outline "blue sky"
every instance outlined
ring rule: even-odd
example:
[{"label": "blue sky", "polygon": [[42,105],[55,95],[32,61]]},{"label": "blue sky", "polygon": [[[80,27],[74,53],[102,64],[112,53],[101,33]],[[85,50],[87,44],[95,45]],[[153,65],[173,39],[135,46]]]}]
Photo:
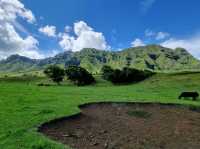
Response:
[{"label": "blue sky", "polygon": [[[171,48],[181,47],[185,48],[196,57],[200,59],[200,46],[197,44],[200,43],[200,1],[196,0],[185,1],[175,0],[93,0],[21,0],[9,0],[13,2],[2,2],[6,0],[0,0],[0,8],[7,12],[7,8],[2,6],[11,5],[16,6],[20,3],[24,6],[16,7],[25,13],[19,13],[16,9],[16,17],[12,21],[4,19],[0,20],[0,25],[4,26],[6,22],[13,26],[15,32],[21,41],[20,44],[15,42],[9,44],[11,45],[21,47],[27,47],[21,50],[12,50],[7,42],[4,47],[8,46],[7,54],[0,46],[0,54],[4,55],[0,58],[4,58],[15,53],[35,58],[47,57],[66,50],[79,51],[85,47],[97,48],[105,50],[119,50],[125,48],[150,44],[159,44]],[[0,28],[0,43],[6,42],[1,38],[1,34],[5,36],[5,34]],[[27,11],[32,12],[28,15]],[[7,36],[10,34],[8,30]]]}]

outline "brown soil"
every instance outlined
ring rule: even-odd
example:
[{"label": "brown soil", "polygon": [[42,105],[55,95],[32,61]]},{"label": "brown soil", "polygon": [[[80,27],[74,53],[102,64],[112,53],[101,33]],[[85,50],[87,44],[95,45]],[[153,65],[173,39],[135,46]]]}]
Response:
[{"label": "brown soil", "polygon": [[[75,149],[200,149],[200,113],[196,111],[192,111],[187,107],[156,104],[142,104],[103,103],[99,104],[92,104],[81,106],[81,114],[53,121],[45,124],[40,127],[39,131],[53,139],[63,143]],[[134,114],[135,111],[146,112],[146,116],[139,114]]]}]

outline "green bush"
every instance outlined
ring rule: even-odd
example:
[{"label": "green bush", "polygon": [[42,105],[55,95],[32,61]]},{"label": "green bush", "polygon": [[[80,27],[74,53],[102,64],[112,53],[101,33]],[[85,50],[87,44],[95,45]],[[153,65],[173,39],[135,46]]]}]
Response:
[{"label": "green bush", "polygon": [[75,85],[81,86],[85,85],[89,85],[95,82],[95,80],[93,76],[85,69],[81,67],[77,66],[68,66],[65,71],[66,76],[67,74],[68,79],[72,81]]},{"label": "green bush", "polygon": [[103,79],[108,80],[108,81],[111,80],[112,74],[113,76],[113,72],[114,70],[109,66],[106,65],[102,67],[101,71]]},{"label": "green bush", "polygon": [[148,70],[144,71],[135,69],[127,67],[125,67],[121,70],[117,69],[112,69],[112,68],[108,66],[104,66],[102,69],[102,75],[103,79],[110,81],[115,84],[128,83],[132,83],[141,81],[149,77],[154,74],[150,71],[146,71]]},{"label": "green bush", "polygon": [[64,81],[63,80],[65,75],[64,71],[65,70],[57,66],[53,65],[48,67],[44,70],[44,72],[51,80],[52,78],[52,81],[57,83],[59,86],[60,82]]}]

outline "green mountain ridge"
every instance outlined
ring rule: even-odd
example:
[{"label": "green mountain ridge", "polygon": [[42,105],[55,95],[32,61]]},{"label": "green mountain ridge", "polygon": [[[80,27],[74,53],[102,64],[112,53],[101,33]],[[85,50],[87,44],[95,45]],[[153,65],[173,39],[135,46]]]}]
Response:
[{"label": "green mountain ridge", "polygon": [[141,69],[149,69],[155,71],[170,71],[193,70],[200,70],[200,61],[196,59],[189,53],[183,48],[178,48],[174,50],[157,45],[148,45],[150,46],[145,46],[125,49],[121,51],[106,51],[88,48],[82,50],[78,52],[74,52],[68,51],[57,55],[53,57],[37,60],[32,59],[25,57],[17,55],[13,55],[9,57],[5,60],[0,61],[0,72],[19,72],[26,71],[41,70],[50,65],[55,65],[53,64],[59,65],[63,67],[70,65],[79,65],[85,68],[89,71],[93,73],[99,73],[103,65],[109,65],[114,68],[121,68],[127,65],[129,60],[130,67]]}]

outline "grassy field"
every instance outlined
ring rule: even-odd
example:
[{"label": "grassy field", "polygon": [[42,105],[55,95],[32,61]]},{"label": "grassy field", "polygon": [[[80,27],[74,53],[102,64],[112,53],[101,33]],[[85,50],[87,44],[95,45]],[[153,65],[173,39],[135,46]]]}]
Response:
[{"label": "grassy field", "polygon": [[181,91],[200,91],[200,73],[189,73],[177,74],[158,74],[140,83],[130,85],[114,86],[107,82],[102,80],[98,77],[98,82],[95,86],[80,87],[76,87],[68,83],[61,86],[39,87],[35,84],[39,82],[45,82],[46,78],[32,78],[28,77],[22,78],[8,78],[0,79],[0,149],[61,149],[68,147],[50,140],[37,132],[37,127],[45,122],[53,119],[77,113],[79,110],[77,106],[84,103],[105,101],[144,102],[176,103],[190,105],[200,106],[200,101],[178,100],[177,98]]}]

